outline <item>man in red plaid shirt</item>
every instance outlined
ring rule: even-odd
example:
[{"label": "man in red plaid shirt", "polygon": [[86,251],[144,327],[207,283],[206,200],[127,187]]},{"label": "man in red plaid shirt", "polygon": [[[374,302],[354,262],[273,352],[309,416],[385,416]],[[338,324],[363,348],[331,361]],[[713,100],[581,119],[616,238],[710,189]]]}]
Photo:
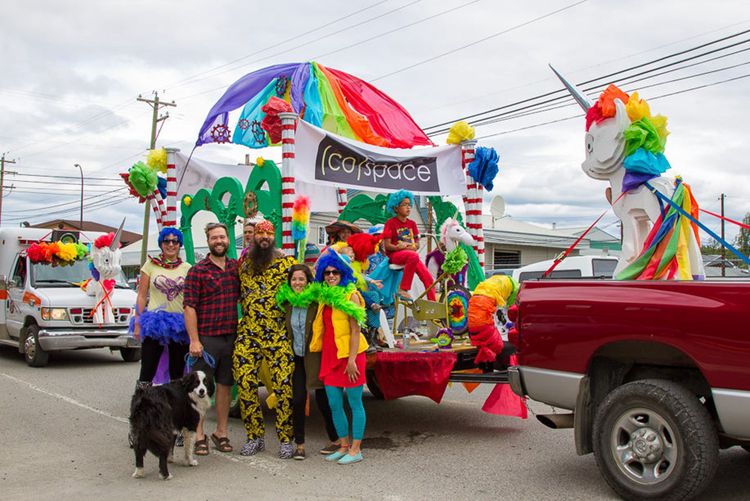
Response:
[{"label": "man in red plaid shirt", "polygon": [[[204,350],[214,358],[216,365],[212,370],[217,386],[215,400],[217,419],[217,427],[211,438],[218,451],[229,452],[233,450],[228,438],[228,417],[231,399],[231,388],[233,384],[232,367],[233,347],[237,332],[238,318],[237,306],[240,292],[237,261],[226,257],[229,242],[227,226],[217,223],[210,223],[205,228],[209,250],[209,255],[191,268],[185,280],[184,295],[185,323],[190,340],[189,355],[200,358],[194,367],[199,370],[205,368],[205,362],[202,357]],[[209,454],[207,437],[203,434],[203,422],[198,424],[194,451],[196,455],[205,455]]]}]

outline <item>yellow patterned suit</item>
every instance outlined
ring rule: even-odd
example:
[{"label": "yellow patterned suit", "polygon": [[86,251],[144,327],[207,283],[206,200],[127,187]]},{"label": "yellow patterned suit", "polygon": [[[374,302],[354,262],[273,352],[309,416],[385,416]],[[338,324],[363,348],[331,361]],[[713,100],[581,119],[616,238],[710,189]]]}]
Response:
[{"label": "yellow patterned suit", "polygon": [[280,443],[290,443],[293,437],[292,416],[292,377],[294,369],[294,358],[291,341],[286,333],[284,311],[277,307],[275,296],[281,284],[286,282],[289,267],[295,263],[293,257],[284,256],[274,259],[262,273],[255,275],[249,259],[243,259],[239,268],[241,290],[240,299],[243,315],[239,322],[238,333],[234,348],[233,361],[233,371],[238,390],[238,396],[243,420],[249,440],[263,437],[265,432],[264,422],[258,394],[260,364],[265,358],[271,377],[273,390],[277,398],[276,413],[276,428]]}]

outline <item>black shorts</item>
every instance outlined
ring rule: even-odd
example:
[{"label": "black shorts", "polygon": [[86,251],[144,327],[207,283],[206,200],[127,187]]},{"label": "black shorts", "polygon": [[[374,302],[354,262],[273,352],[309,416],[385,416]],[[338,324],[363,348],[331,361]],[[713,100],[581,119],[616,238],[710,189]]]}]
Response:
[{"label": "black shorts", "polygon": [[206,336],[199,335],[199,339],[204,349],[215,361],[215,368],[211,369],[202,357],[196,362],[193,368],[197,370],[203,370],[207,369],[213,372],[216,383],[228,386],[234,385],[232,366],[233,362],[233,348],[236,335]]}]

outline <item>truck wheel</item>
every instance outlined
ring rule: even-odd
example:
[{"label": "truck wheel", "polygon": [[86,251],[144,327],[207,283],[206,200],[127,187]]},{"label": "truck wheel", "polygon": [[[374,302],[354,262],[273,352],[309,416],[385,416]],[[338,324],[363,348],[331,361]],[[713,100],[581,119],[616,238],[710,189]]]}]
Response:
[{"label": "truck wheel", "polygon": [[39,328],[36,324],[31,324],[26,329],[26,336],[24,340],[24,345],[23,350],[25,359],[28,365],[32,367],[41,367],[46,366],[49,360],[49,353],[44,351],[39,344],[38,336]]},{"label": "truck wheel", "polygon": [[366,377],[367,385],[368,389],[374,398],[378,400],[384,400],[384,396],[377,382],[374,370],[369,370],[371,371],[366,371]]},{"label": "truck wheel", "polygon": [[593,446],[597,465],[609,486],[625,499],[654,499],[677,500],[695,496],[705,488],[711,480],[717,468],[719,446],[717,432],[708,412],[695,395],[679,384],[664,380],[648,379],[628,383],[612,391],[600,405],[594,421],[593,434]]},{"label": "truck wheel", "polygon": [[141,348],[120,348],[120,354],[122,358],[125,362],[136,362],[141,360]]}]

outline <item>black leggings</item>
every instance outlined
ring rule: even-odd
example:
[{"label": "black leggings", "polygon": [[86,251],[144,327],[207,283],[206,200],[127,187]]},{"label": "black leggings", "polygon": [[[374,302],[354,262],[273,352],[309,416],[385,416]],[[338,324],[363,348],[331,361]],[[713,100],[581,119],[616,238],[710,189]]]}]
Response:
[{"label": "black leggings", "polygon": [[[142,349],[141,365],[139,381],[151,382],[156,374],[160,358],[163,352],[164,346],[154,339],[146,337],[142,341]],[[185,360],[185,355],[188,353],[189,345],[171,342],[167,346],[169,350],[169,369],[170,379],[178,379],[183,376]]]},{"label": "black leggings", "polygon": [[[293,390],[292,411],[294,435],[295,444],[304,444],[305,440],[305,414],[307,398],[306,375],[304,364],[304,357],[295,356],[294,358],[295,368],[293,375]],[[315,390],[315,398],[317,406],[322,415],[327,435],[330,441],[334,442],[339,438],[333,423],[332,414],[326,393],[322,387]]]}]

